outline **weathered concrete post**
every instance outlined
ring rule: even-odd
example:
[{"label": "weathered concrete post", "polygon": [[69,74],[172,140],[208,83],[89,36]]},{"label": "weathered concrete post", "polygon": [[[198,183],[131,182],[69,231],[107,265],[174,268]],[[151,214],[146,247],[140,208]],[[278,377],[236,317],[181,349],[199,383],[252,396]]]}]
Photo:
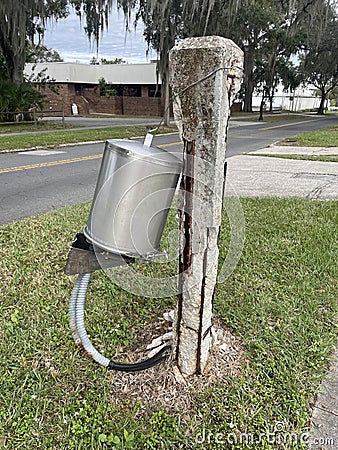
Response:
[{"label": "weathered concrete post", "polygon": [[181,238],[179,264],[179,293],[176,329],[176,358],[180,371],[187,375],[202,373],[206,365],[211,344],[212,306],[218,259],[218,238],[221,221],[222,203],[225,178],[224,173],[227,130],[231,104],[238,90],[242,74],[243,54],[239,47],[230,40],[215,36],[185,39],[170,51],[170,77],[174,98],[174,113],[184,145],[184,170],[179,197],[180,223]]}]

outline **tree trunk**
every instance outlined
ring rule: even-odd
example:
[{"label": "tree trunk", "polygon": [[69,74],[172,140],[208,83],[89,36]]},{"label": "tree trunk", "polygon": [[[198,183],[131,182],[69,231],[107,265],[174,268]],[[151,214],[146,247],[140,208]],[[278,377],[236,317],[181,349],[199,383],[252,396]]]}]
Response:
[{"label": "tree trunk", "polygon": [[169,80],[168,82],[169,77],[167,75],[164,79],[164,86],[163,84],[164,92],[164,118],[163,122],[165,127],[170,127],[170,103],[171,105],[170,98],[170,91]]},{"label": "tree trunk", "polygon": [[231,104],[238,90],[243,58],[241,50],[230,40],[213,36],[199,38],[189,38],[180,42],[170,53],[170,67],[171,83],[174,96],[174,114],[184,145],[184,164],[179,201],[181,237],[179,263],[179,295],[177,311],[176,336],[176,358],[179,369],[184,374],[189,375],[203,373],[206,365],[211,344],[212,308],[214,289],[217,274],[218,252],[218,240],[221,221],[224,184],[225,180],[224,171],[227,128]]},{"label": "tree trunk", "polygon": [[19,58],[14,58],[13,60],[13,64],[10,68],[10,72],[9,70],[11,80],[16,86],[20,86],[23,81],[24,63],[23,65]]},{"label": "tree trunk", "polygon": [[0,29],[0,53],[2,53],[6,63],[9,79],[18,86],[23,82],[23,74],[25,62],[25,48],[26,28],[27,18],[25,5],[18,7],[15,2],[10,2],[8,1],[1,5],[0,12],[0,21],[2,21]]},{"label": "tree trunk", "polygon": [[321,98],[319,107],[317,113],[319,115],[324,115],[325,104],[326,98],[326,92],[323,90],[321,90]]},{"label": "tree trunk", "polygon": [[270,95],[269,96],[269,112],[272,113],[273,111],[273,105],[274,93]]},{"label": "tree trunk", "polygon": [[246,81],[245,84],[245,91],[244,96],[243,111],[246,112],[252,112],[252,100],[254,89],[254,82],[252,76],[252,74],[249,74],[249,76]]},{"label": "tree trunk", "polygon": [[260,111],[259,120],[262,121],[263,119],[263,114],[265,102],[265,96],[263,92],[261,101],[260,106]]},{"label": "tree trunk", "polygon": [[252,99],[255,85],[253,72],[254,70],[254,54],[250,48],[245,52],[244,71],[244,78],[243,82],[244,90],[244,97],[243,112],[252,112]]},{"label": "tree trunk", "polygon": [[9,78],[16,86],[19,86],[23,81],[24,62],[25,58],[25,54],[19,53],[19,50],[17,54],[13,53],[11,49],[6,46],[3,50],[3,55],[5,59],[6,64]]}]

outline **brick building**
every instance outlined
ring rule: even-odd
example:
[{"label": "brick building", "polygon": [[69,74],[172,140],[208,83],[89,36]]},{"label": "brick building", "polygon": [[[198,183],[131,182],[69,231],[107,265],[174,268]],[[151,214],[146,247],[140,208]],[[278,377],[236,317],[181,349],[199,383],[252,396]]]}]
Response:
[{"label": "brick building", "polygon": [[96,65],[62,62],[49,63],[27,64],[25,70],[25,74],[28,78],[32,78],[42,71],[44,76],[48,76],[53,82],[53,90],[47,87],[43,90],[46,98],[45,109],[51,113],[63,110],[65,115],[72,115],[72,107],[75,103],[79,114],[100,113],[123,115],[162,116],[164,112],[164,101],[161,95],[161,83],[157,84],[156,63],[142,64],[128,64]]}]

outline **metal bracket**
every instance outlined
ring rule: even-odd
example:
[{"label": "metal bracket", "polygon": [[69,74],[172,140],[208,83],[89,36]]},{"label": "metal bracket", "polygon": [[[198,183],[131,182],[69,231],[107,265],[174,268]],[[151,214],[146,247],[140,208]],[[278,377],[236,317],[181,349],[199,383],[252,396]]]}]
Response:
[{"label": "metal bracket", "polygon": [[[77,233],[69,251],[66,264],[64,271],[65,275],[73,275],[83,273],[90,273],[97,270],[103,270],[107,268],[126,265],[134,262],[134,258],[132,258],[104,251],[100,252],[94,250],[93,246],[87,241],[83,233]],[[99,260],[97,257],[98,254]]]}]

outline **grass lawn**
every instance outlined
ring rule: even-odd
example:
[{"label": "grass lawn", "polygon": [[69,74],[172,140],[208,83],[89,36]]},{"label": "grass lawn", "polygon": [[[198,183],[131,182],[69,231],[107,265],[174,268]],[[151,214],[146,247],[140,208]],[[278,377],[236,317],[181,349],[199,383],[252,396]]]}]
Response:
[{"label": "grass lawn", "polygon": [[[241,260],[232,276],[223,284],[217,286],[215,298],[215,314],[244,345],[245,359],[239,376],[229,376],[225,383],[213,383],[208,389],[195,392],[192,411],[173,411],[174,404],[164,408],[148,408],[138,401],[126,400],[117,406],[112,395],[112,374],[91,362],[80,354],[72,339],[68,324],[68,302],[74,279],[63,274],[67,251],[76,232],[81,230],[87,219],[89,204],[80,204],[0,227],[1,305],[0,342],[2,363],[0,367],[0,448],[9,449],[148,449],[276,449],[275,445],[267,440],[255,445],[235,444],[235,436],[250,432],[256,437],[282,429],[293,434],[307,431],[315,390],[328,369],[337,336],[337,244],[336,240],[337,202],[271,198],[271,199],[241,199],[246,221],[246,242]],[[157,321],[159,316],[176,304],[176,298],[159,299],[139,298],[113,285],[103,272],[95,272],[88,296],[87,320],[89,332],[94,342],[105,354],[118,360],[123,347],[138,343],[137,336],[142,328]],[[220,244],[222,260],[225,256],[230,230],[225,215]],[[176,273],[176,264],[164,265],[152,263],[148,271]],[[166,232],[175,227],[175,211],[172,211]],[[300,442],[282,448],[306,448]],[[230,443],[219,443],[227,436],[231,436]],[[201,436],[206,436],[203,446]]]},{"label": "grass lawn", "polygon": [[[12,135],[0,136],[0,150],[21,149],[35,147],[51,147],[63,144],[103,140],[117,138],[129,138],[145,134],[150,129],[155,127],[151,125],[145,126],[126,126],[105,128],[76,130],[68,130],[40,133],[42,134],[31,133],[20,135]],[[167,133],[175,131],[175,129],[167,128],[160,128],[158,133]]]},{"label": "grass lawn", "polygon": [[[298,114],[290,113],[264,113],[263,118],[262,123],[272,123],[290,120],[304,119],[309,116],[299,113]],[[235,120],[239,120],[257,122],[259,119],[259,112],[252,113],[234,113],[230,116]]]},{"label": "grass lawn", "polygon": [[338,125],[334,126],[323,128],[319,130],[313,131],[304,132],[298,135],[286,139],[279,144],[298,146],[307,146],[314,147],[318,146],[329,147],[338,147]]},{"label": "grass lawn", "polygon": [[[313,131],[305,132],[295,136],[287,138],[283,141],[278,143],[277,145],[287,145],[302,147],[338,147],[338,126],[333,126],[322,129]],[[258,153],[251,153],[250,156],[262,156],[298,160],[318,161],[327,162],[338,162],[338,154],[329,156],[321,155],[304,155],[280,154]]]},{"label": "grass lawn", "polygon": [[53,130],[69,128],[74,128],[75,126],[71,124],[67,123],[63,125],[60,117],[60,122],[50,121],[37,122],[37,127],[34,126],[34,123],[15,123],[17,122],[2,124],[0,121],[0,133],[26,132],[30,131]]}]

